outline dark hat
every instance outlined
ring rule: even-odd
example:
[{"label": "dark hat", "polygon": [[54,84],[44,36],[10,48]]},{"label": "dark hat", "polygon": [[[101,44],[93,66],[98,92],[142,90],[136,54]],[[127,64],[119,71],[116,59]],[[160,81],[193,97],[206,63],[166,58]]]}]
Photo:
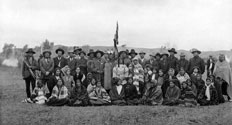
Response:
[{"label": "dark hat", "polygon": [[97,55],[97,53],[100,53],[102,57],[104,54],[104,52],[99,50],[98,49],[95,53],[95,58]]},{"label": "dark hat", "polygon": [[123,50],[124,51],[121,51],[118,53],[119,57],[122,53],[126,53],[127,56],[128,52]]},{"label": "dark hat", "polygon": [[172,49],[168,50],[168,52],[174,52],[172,53],[177,54],[176,50],[174,49],[176,48],[170,48]]},{"label": "dark hat", "polygon": [[95,53],[93,49],[90,49],[88,54],[86,55],[90,56],[90,54],[94,54]]},{"label": "dark hat", "polygon": [[79,56],[82,52],[85,56],[86,55],[85,50],[84,52],[83,50],[79,52]]},{"label": "dark hat", "polygon": [[139,54],[146,54],[144,51],[140,51]]},{"label": "dark hat", "polygon": [[32,48],[30,48],[24,53],[30,53],[35,54],[35,53]]},{"label": "dark hat", "polygon": [[73,50],[74,48],[74,52],[78,51],[82,51],[82,48],[78,47],[79,46],[74,46]]},{"label": "dark hat", "polygon": [[160,53],[156,53],[155,57],[156,56],[162,57],[161,56],[161,54]]},{"label": "dark hat", "polygon": [[45,55],[45,53],[49,53],[51,55],[52,54],[50,50],[46,49],[43,51],[43,55]]},{"label": "dark hat", "polygon": [[168,58],[169,54],[165,53],[164,53],[163,52],[162,57],[166,55]]},{"label": "dark hat", "polygon": [[202,54],[200,53],[202,52],[197,49],[193,48],[191,51],[192,54],[196,52],[199,54]]},{"label": "dark hat", "polygon": [[137,55],[137,54],[134,49],[131,49],[131,53],[130,51],[129,55],[133,54]]},{"label": "dark hat", "polygon": [[65,52],[62,48],[57,48],[59,49],[55,49],[57,50],[55,51],[57,55],[58,51],[61,51],[63,55]]}]

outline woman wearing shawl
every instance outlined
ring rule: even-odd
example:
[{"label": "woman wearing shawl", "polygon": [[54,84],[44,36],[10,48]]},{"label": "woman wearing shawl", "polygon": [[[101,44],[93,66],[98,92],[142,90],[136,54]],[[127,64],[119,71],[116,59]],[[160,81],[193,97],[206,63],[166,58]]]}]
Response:
[{"label": "woman wearing shawl", "polygon": [[176,76],[180,83],[181,84],[185,81],[187,81],[187,79],[190,79],[189,75],[186,73],[183,67],[181,67],[179,73],[176,75],[178,76]]},{"label": "woman wearing shawl", "polygon": [[89,92],[90,103],[93,105],[109,105],[111,102],[110,97],[106,91],[102,86],[100,81],[96,83],[98,84],[97,85],[95,89],[90,93]]},{"label": "woman wearing shawl", "polygon": [[174,84],[173,80],[171,80],[168,88],[167,89],[165,96],[165,98],[163,102],[163,105],[170,105],[168,106],[178,105],[179,100],[178,102],[178,100],[180,96],[181,92],[179,88],[180,87],[178,87]]},{"label": "woman wearing shawl", "polygon": [[218,98],[217,91],[214,86],[212,81],[209,77],[208,79],[207,77],[206,82],[205,86],[204,86],[199,94],[198,99],[199,104],[203,106],[210,105],[217,105],[218,103]]},{"label": "woman wearing shawl", "polygon": [[137,105],[138,103],[138,93],[135,86],[133,84],[133,79],[132,77],[128,77],[127,79],[127,83],[123,85],[123,87],[125,91],[125,99],[127,103],[127,105]]},{"label": "woman wearing shawl", "polygon": [[62,106],[66,104],[67,104],[68,100],[67,98],[68,96],[68,90],[64,84],[63,80],[61,79],[60,78],[57,82],[57,83],[54,88],[53,88],[51,97],[49,98],[46,104],[49,106]]},{"label": "woman wearing shawl", "polygon": [[225,55],[220,54],[222,55],[219,56],[219,60],[220,61],[216,62],[214,72],[214,74],[216,78],[218,77],[224,80],[225,82],[226,83],[222,84],[222,88],[223,88],[222,92],[226,94],[224,95],[227,95],[229,101],[232,101],[232,76],[230,64],[225,60]]},{"label": "woman wearing shawl", "polygon": [[109,93],[112,103],[112,104],[117,105],[126,105],[125,96],[125,91],[122,85],[122,80],[118,78],[114,78],[112,79],[113,85],[114,85],[110,91],[110,93]]},{"label": "woman wearing shawl", "polygon": [[147,82],[144,95],[143,96],[140,101],[140,104],[149,105],[161,105],[163,100],[163,96],[161,88],[160,84],[159,86],[157,80],[153,79],[152,81],[150,78],[149,82]]},{"label": "woman wearing shawl", "polygon": [[77,79],[75,83],[75,86],[71,92],[70,96],[69,97],[69,104],[67,105],[72,106],[87,106],[89,103],[89,99],[88,94],[86,89],[82,84],[80,79]]},{"label": "woman wearing shawl", "polygon": [[104,56],[103,57],[105,61],[104,66],[104,88],[108,91],[110,90],[112,86],[112,81],[111,83],[112,77],[113,64],[113,60],[115,59],[111,58],[113,53],[111,52],[105,52]]}]

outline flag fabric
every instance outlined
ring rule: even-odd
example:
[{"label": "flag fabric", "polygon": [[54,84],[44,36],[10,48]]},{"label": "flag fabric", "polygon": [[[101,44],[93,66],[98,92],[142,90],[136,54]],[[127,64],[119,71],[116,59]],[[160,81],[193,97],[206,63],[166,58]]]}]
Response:
[{"label": "flag fabric", "polygon": [[116,24],[116,32],[114,36],[114,40],[113,38],[114,42],[114,47],[116,50],[117,52],[118,50],[117,45],[119,44],[118,39],[118,31],[119,27],[118,26],[118,21]]}]

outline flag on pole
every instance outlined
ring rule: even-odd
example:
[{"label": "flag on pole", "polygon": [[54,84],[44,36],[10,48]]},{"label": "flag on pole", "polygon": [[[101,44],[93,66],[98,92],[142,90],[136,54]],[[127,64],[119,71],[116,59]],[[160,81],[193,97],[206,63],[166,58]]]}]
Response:
[{"label": "flag on pole", "polygon": [[118,37],[118,28],[119,30],[118,25],[118,21],[116,24],[116,32],[114,36],[114,46],[117,50],[117,45],[119,44]]}]

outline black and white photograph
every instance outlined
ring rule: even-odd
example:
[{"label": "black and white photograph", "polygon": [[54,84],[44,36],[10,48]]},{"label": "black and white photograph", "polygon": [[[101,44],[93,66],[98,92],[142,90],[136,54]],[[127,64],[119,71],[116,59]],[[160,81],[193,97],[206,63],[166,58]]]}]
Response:
[{"label": "black and white photograph", "polygon": [[0,125],[7,125],[232,125],[232,0],[0,0]]}]

